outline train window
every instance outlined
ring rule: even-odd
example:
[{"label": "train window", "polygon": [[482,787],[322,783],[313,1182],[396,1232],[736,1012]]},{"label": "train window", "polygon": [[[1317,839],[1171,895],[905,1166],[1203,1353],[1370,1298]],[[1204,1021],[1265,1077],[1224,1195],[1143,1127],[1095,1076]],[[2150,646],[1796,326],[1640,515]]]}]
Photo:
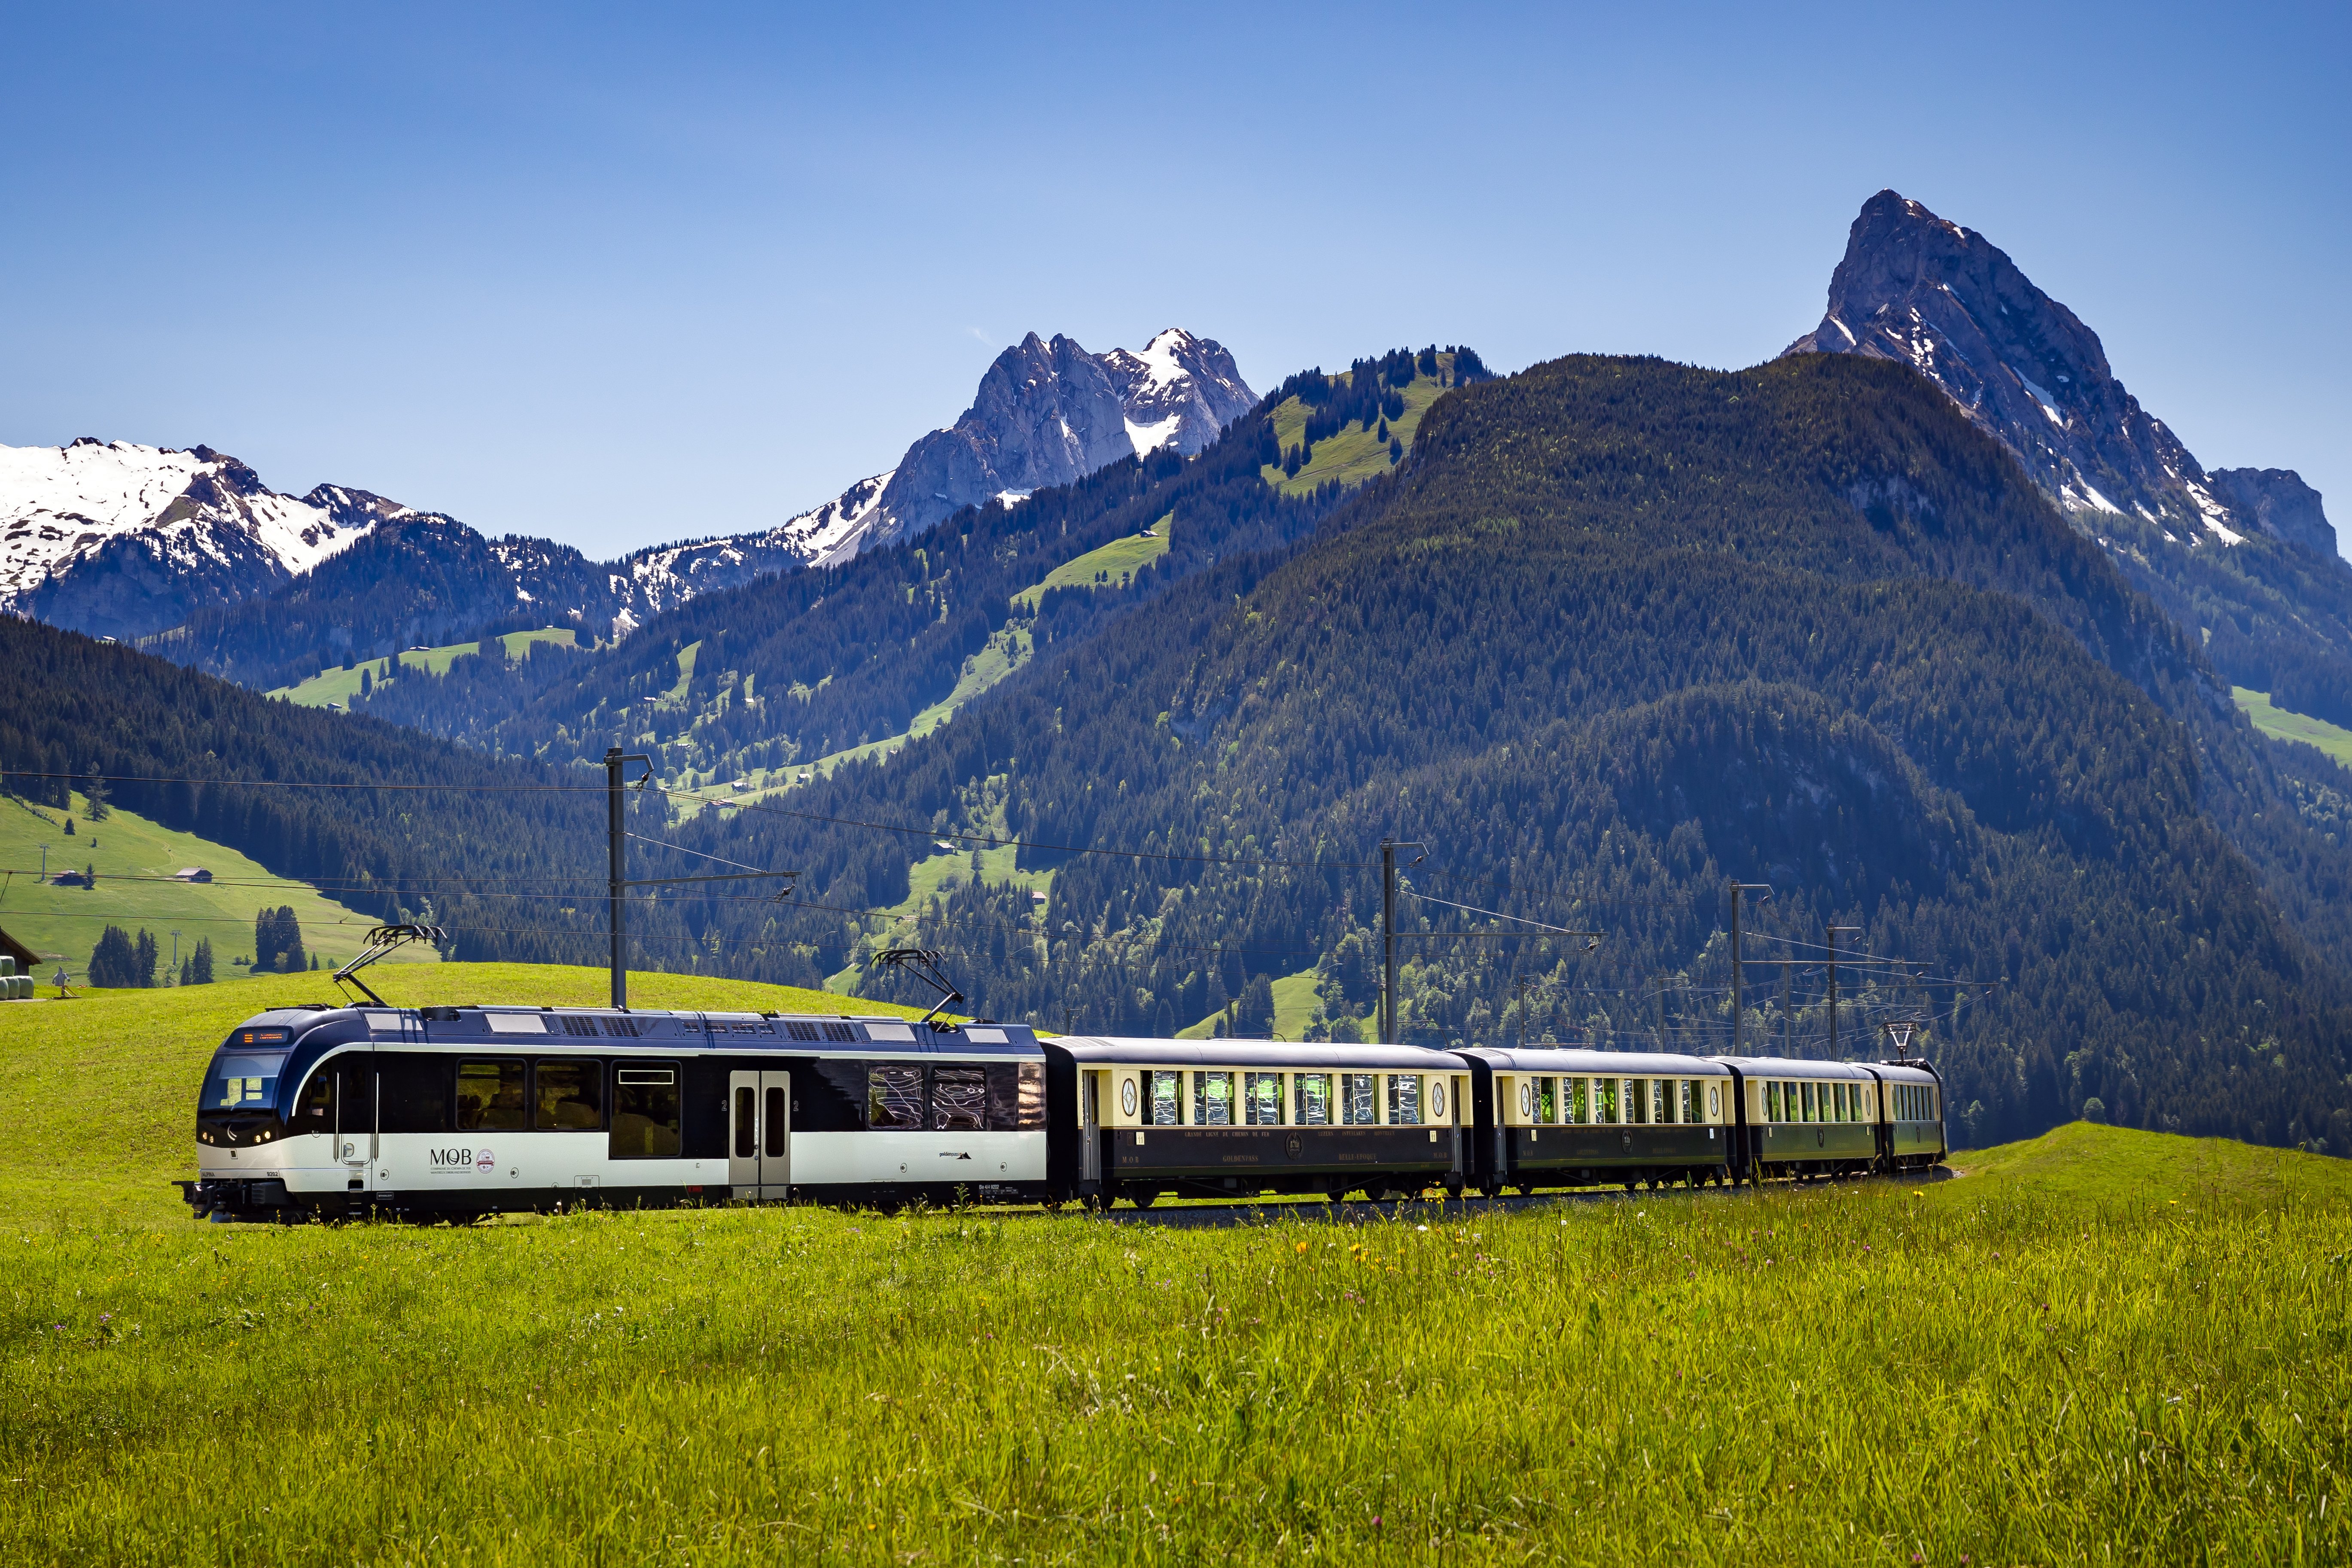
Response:
[{"label": "train window", "polygon": [[981,1067],[942,1067],[932,1069],[931,1096],[931,1129],[939,1131],[983,1131],[986,1126],[985,1072]]},{"label": "train window", "polygon": [[1700,1085],[1698,1080],[1679,1080],[1679,1120],[1685,1124],[1696,1124],[1703,1120],[1700,1105]]},{"label": "train window", "polygon": [[1246,1125],[1279,1125],[1282,1121],[1282,1075],[1278,1072],[1250,1072],[1244,1074],[1244,1112]]},{"label": "train window", "polygon": [[1634,1124],[1647,1124],[1651,1112],[1649,1085],[1648,1080],[1637,1079],[1624,1079],[1624,1098],[1625,1121]]},{"label": "train window", "polygon": [[[1043,1129],[1046,1124],[1046,1103],[1045,1069],[1043,1062],[1033,1061],[1017,1064],[1016,1102],[1010,1126],[1018,1130]],[[1000,1119],[995,1124],[1003,1125]]]},{"label": "train window", "polygon": [[1592,1106],[1589,1092],[1589,1080],[1580,1077],[1566,1080],[1568,1092],[1563,1109],[1565,1121],[1577,1124],[1587,1123],[1593,1120]]},{"label": "train window", "polygon": [[1535,1121],[1540,1124],[1550,1124],[1560,1121],[1558,1092],[1559,1080],[1551,1077],[1541,1077],[1536,1079],[1535,1106]]},{"label": "train window", "polygon": [[1193,1075],[1192,1121],[1197,1126],[1224,1126],[1234,1124],[1234,1075],[1229,1072],[1197,1072]]},{"label": "train window", "polygon": [[457,1069],[457,1128],[462,1131],[520,1131],[526,1127],[527,1112],[524,1091],[525,1064],[521,1059],[460,1060]]},{"label": "train window", "polygon": [[314,1073],[305,1088],[295,1112],[293,1131],[330,1131],[333,1130],[331,1121],[332,1073],[323,1069]]},{"label": "train window", "polygon": [[1816,1121],[1815,1085],[1809,1081],[1802,1084],[1800,1089],[1801,1119],[1805,1123]]},{"label": "train window", "polygon": [[873,1067],[868,1071],[868,1126],[874,1129],[919,1131],[924,1127],[922,1068],[908,1067]]},{"label": "train window", "polygon": [[[287,1057],[284,1050],[262,1052],[253,1051],[217,1055],[210,1065],[201,1094],[200,1110],[225,1110],[248,1106],[267,1108],[274,1104],[277,1077]],[[247,1031],[257,1035],[264,1031]]]},{"label": "train window", "polygon": [[1614,1078],[1596,1078],[1591,1080],[1592,1095],[1592,1121],[1601,1124],[1617,1124],[1620,1121],[1620,1093],[1621,1080]]},{"label": "train window", "polygon": [[1653,1120],[1661,1124],[1672,1124],[1675,1120],[1675,1085],[1673,1079],[1652,1079],[1652,1096]]},{"label": "train window", "polygon": [[1333,1122],[1332,1078],[1330,1074],[1298,1074],[1294,1077],[1294,1121],[1299,1125],[1324,1126]]},{"label": "train window", "polygon": [[1147,1125],[1171,1126],[1181,1124],[1181,1073],[1171,1071],[1146,1071],[1142,1076],[1144,1080],[1143,1120]]},{"label": "train window", "polygon": [[601,1098],[603,1063],[572,1059],[557,1061],[542,1060],[536,1064],[533,1128],[544,1131],[594,1131],[603,1128]]},{"label": "train window", "polygon": [[1339,1075],[1340,1121],[1346,1125],[1376,1125],[1379,1121],[1377,1075],[1370,1073],[1347,1073]]},{"label": "train window", "polygon": [[1764,1121],[1776,1122],[1781,1120],[1781,1107],[1780,1086],[1777,1081],[1768,1081],[1763,1085],[1764,1103]]},{"label": "train window", "polygon": [[1394,1074],[1388,1077],[1387,1121],[1393,1125],[1416,1125],[1422,1122],[1422,1080],[1418,1075]]},{"label": "train window", "polygon": [[[676,1067],[615,1066],[607,1155],[615,1159],[677,1157],[680,1148],[679,1094]],[[750,1115],[739,1114],[739,1142],[749,1136]]]},{"label": "train window", "polygon": [[735,1090],[733,1156],[738,1158],[750,1159],[757,1157],[757,1092],[752,1087],[743,1086]]},{"label": "train window", "polygon": [[378,1126],[386,1133],[442,1133],[449,1130],[450,1062],[446,1057],[377,1053],[376,1061],[380,1100]]}]

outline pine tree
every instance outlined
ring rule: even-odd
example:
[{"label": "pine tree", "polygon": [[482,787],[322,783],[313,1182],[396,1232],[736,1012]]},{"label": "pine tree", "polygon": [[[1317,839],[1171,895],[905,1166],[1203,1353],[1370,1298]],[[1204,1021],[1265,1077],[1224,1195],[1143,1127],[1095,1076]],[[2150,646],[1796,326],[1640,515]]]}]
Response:
[{"label": "pine tree", "polygon": [[77,836],[76,824],[69,815],[65,820],[63,832],[65,837],[69,839]]},{"label": "pine tree", "polygon": [[214,950],[208,937],[199,941],[189,962],[189,984],[206,984],[214,983]]},{"label": "pine tree", "polygon": [[372,692],[373,681],[370,670],[362,669],[359,689],[361,695],[364,698]]},{"label": "pine tree", "polygon": [[159,949],[155,939],[150,931],[142,928],[138,931],[135,942],[133,963],[134,983],[141,987],[154,986],[159,961]]},{"label": "pine tree", "polygon": [[1275,1021],[1275,1003],[1272,993],[1270,977],[1258,973],[1249,979],[1234,1008],[1235,1034],[1252,1037],[1265,1037],[1272,1034]]},{"label": "pine tree", "polygon": [[1404,450],[1401,438],[1391,437],[1389,444],[1390,459],[1392,465],[1401,461]]},{"label": "pine tree", "polygon": [[109,815],[107,782],[98,775],[99,764],[93,762],[90,766],[90,775],[86,782],[85,792],[88,802],[88,818],[92,822],[104,821]]},{"label": "pine tree", "polygon": [[88,984],[94,987],[129,987],[136,984],[136,953],[130,935],[121,928],[110,924],[104,928],[94,950],[86,973]]}]

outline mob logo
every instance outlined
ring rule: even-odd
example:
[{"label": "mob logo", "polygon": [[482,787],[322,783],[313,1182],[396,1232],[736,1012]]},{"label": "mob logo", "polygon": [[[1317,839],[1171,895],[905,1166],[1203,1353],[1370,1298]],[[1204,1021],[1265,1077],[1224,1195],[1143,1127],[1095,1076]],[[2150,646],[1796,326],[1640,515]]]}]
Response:
[{"label": "mob logo", "polygon": [[436,1149],[429,1152],[430,1167],[437,1173],[492,1173],[495,1169],[495,1157],[491,1149]]}]

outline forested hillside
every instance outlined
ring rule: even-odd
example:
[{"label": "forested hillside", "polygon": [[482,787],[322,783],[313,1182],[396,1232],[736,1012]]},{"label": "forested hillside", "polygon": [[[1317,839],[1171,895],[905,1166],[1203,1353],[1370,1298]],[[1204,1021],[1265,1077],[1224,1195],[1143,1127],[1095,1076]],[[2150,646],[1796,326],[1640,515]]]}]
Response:
[{"label": "forested hillside", "polygon": [[[59,807],[92,776],[121,807],[241,851],[278,876],[309,881],[342,904],[391,920],[425,920],[447,928],[455,958],[598,963],[604,944],[605,818],[603,773],[499,760],[390,724],[278,701],[144,654],[15,617],[0,616],[0,790]],[[688,972],[709,958],[665,908],[649,902],[634,921],[648,962]],[[682,865],[656,844],[634,847],[637,866]],[[635,806],[649,836],[663,818],[657,796]],[[103,912],[104,888],[91,895],[92,913]]]},{"label": "forested hillside", "polygon": [[[1971,1138],[2009,1138],[2080,1116],[2352,1149],[2336,891],[2347,885],[2340,818],[2297,811],[2302,780],[2239,720],[2198,650],[2032,488],[2010,457],[1906,366],[1805,357],[1726,375],[1648,361],[1573,358],[1445,396],[1427,413],[1413,459],[1357,494],[1306,544],[1225,561],[1036,664],[924,744],[770,808],[688,825],[688,842],[751,862],[805,867],[814,907],[791,914],[713,903],[691,917],[758,963],[849,963],[939,832],[1025,839],[1023,864],[1054,870],[1049,914],[1011,886],[965,882],[911,911],[985,1011],[1139,1033],[1199,1018],[1252,980],[1321,967],[1327,1005],[1368,1012],[1376,981],[1377,844],[1388,833],[1428,846],[1405,907],[1417,929],[1476,936],[1418,941],[1402,988],[1409,1037],[1493,1039],[1504,1033],[1720,1049],[1730,1044],[1726,879],[1769,882],[1775,897],[1751,912],[1749,959],[1794,958],[1800,1048],[1826,1047],[1819,945],[1827,924],[1851,924],[1847,1026],[1919,1004]],[[1776,972],[1750,969],[1751,1028],[1778,1030]],[[1598,947],[1494,921],[1477,909],[1607,933]]]},{"label": "forested hillside", "polygon": [[[652,621],[617,647],[581,659],[551,656],[527,668],[463,661],[437,681],[407,681],[371,698],[370,712],[503,752],[558,761],[598,755],[617,739],[635,749],[656,749],[661,774],[727,777],[803,763],[903,733],[918,714],[950,698],[991,641],[1013,664],[1078,637],[1223,558],[1280,547],[1308,533],[1361,474],[1323,478],[1313,447],[1345,435],[1368,451],[1404,453],[1411,426],[1388,434],[1388,410],[1422,405],[1444,387],[1487,375],[1474,352],[1433,347],[1360,361],[1346,373],[1295,375],[1194,458],[1170,448],[1118,461],[1068,486],[1042,490],[1018,504],[966,508],[929,532],[856,555],[838,567],[789,574],[696,599]],[[1156,561],[1094,582],[1045,587],[1057,567],[1149,528],[1166,542]],[[1276,424],[1296,427],[1286,449]]]}]

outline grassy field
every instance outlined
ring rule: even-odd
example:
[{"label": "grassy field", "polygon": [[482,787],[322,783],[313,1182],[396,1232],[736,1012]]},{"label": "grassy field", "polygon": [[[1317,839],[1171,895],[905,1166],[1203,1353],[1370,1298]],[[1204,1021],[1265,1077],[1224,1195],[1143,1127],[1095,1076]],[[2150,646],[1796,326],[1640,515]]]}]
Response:
[{"label": "grassy field", "polygon": [[[1358,425],[1315,445],[1312,459],[1294,476],[1286,477],[1279,466],[1268,466],[1260,470],[1266,482],[1292,494],[1302,494],[1335,479],[1346,486],[1360,484],[1384,473],[1392,465],[1386,443],[1378,438],[1377,429]],[[1402,393],[1406,408],[1400,419],[1388,421],[1390,431],[1410,449],[1423,415],[1446,389],[1435,377],[1419,376]],[[1307,407],[1295,396],[1276,407],[1274,417],[1278,446],[1285,453],[1303,438],[1307,418]],[[1439,354],[1441,370],[1451,373],[1452,354]],[[1332,379],[1345,381],[1349,373],[1340,373]]]},{"label": "grassy field", "polygon": [[[86,798],[76,794],[70,814],[78,833],[71,841],[62,837],[67,812],[0,796],[0,867],[12,873],[0,895],[0,927],[44,954],[58,954],[78,983],[105,925],[153,931],[168,964],[176,928],[184,957],[205,937],[215,943],[216,984],[244,978],[231,959],[252,952],[255,913],[261,908],[293,907],[307,946],[325,965],[337,965],[357,953],[376,919],[348,910],[300,884],[276,878],[257,863],[220,844],[171,829],[118,807],[99,824],[89,821]],[[45,846],[49,874],[96,865],[96,888],[45,886],[37,878]],[[178,869],[198,866],[215,873],[210,885],[171,880]],[[430,950],[410,949],[388,963],[436,962]],[[46,984],[57,964],[48,962],[37,975]]]},{"label": "grassy field", "polygon": [[[320,707],[331,702],[348,707],[359,692],[362,669],[380,674],[383,659],[380,657],[349,669],[332,665],[299,683],[268,693],[304,705]],[[397,655],[397,668],[423,668],[436,675],[445,674],[457,657],[478,650],[479,639],[427,649],[404,651]],[[501,638],[509,658],[520,658],[530,645],[544,641],[576,647],[574,631],[553,627],[504,634]]]},{"label": "grassy field", "polygon": [[[1622,1197],[1463,1215],[1410,1206],[1388,1219],[1288,1205],[1265,1224],[1186,1230],[1065,1215],[733,1209],[551,1216],[468,1227],[196,1226],[152,1189],[184,1163],[194,1070],[229,1018],[181,1014],[196,992],[42,1008],[100,1025],[13,1037],[0,1062],[7,1104],[46,1110],[0,1121],[0,1552],[37,1563],[1666,1563],[1941,1564],[2345,1562],[2352,1454],[2352,1164],[2086,1125],[1965,1159],[1962,1179],[1721,1195]],[[596,973],[454,967],[416,973],[447,997],[593,995]],[[767,989],[642,975],[644,1002],[751,1004]]]},{"label": "grassy field", "polygon": [[2310,743],[2348,767],[2352,767],[2352,731],[2324,721],[2273,707],[2267,693],[2232,687],[2232,696],[2239,709],[2246,713],[2257,730],[2272,737]]}]

